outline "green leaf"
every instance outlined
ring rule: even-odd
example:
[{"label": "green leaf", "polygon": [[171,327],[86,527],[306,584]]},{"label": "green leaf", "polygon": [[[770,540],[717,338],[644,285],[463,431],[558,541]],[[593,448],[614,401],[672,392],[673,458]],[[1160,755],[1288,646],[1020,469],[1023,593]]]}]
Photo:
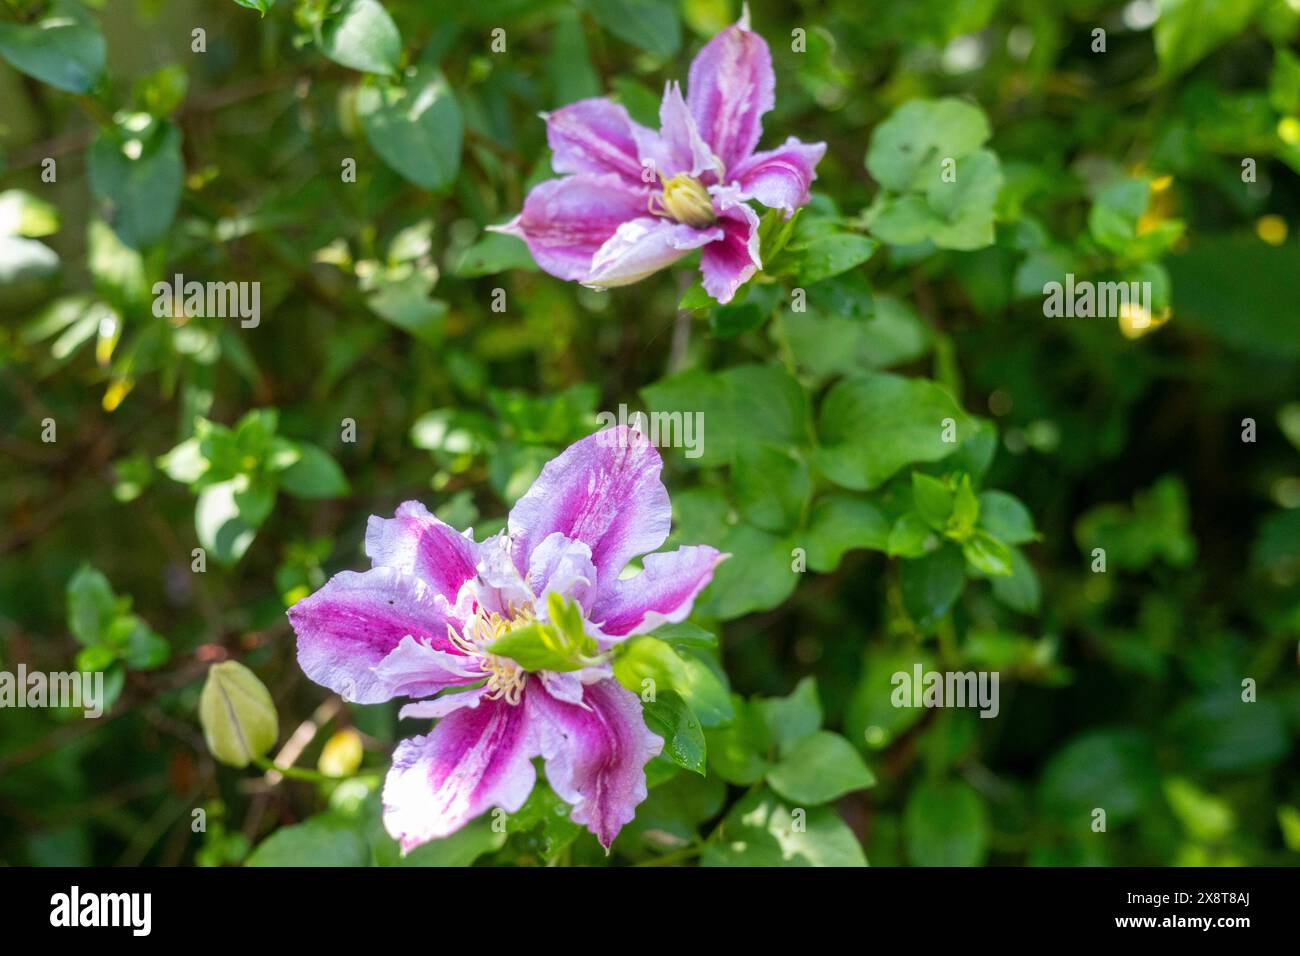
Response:
[{"label": "green leaf", "polygon": [[[545,861],[553,859],[583,832],[583,827],[572,821],[570,808],[551,788],[545,781],[538,780],[523,808],[509,816],[508,829],[510,833],[525,834],[522,841],[526,849],[534,849]],[[480,835],[480,844],[484,846],[483,852],[500,848],[504,840],[501,836],[492,844],[487,844],[485,838]],[[484,817],[482,832],[488,835],[492,829]],[[460,865],[469,865],[469,860]]]},{"label": "green leaf", "polygon": [[777,532],[791,530],[800,523],[812,491],[811,480],[807,466],[802,460],[779,447],[769,444],[743,445],[737,452],[732,469],[733,485],[738,506],[746,519],[761,529]]},{"label": "green leaf", "polygon": [[932,549],[936,540],[934,529],[913,509],[904,513],[897,518],[890,530],[886,545],[886,551],[891,557],[920,558]]},{"label": "green leaf", "polygon": [[898,109],[875,130],[866,158],[866,166],[874,178],[884,186],[896,192],[924,189],[941,177],[941,161],[946,158],[958,159],[976,151],[989,139],[991,132],[987,119],[979,108],[953,98],[934,100],[913,100]]},{"label": "green leaf", "polygon": [[429,296],[436,280],[426,270],[416,270],[398,278],[383,277],[376,280],[376,288],[367,296],[366,305],[383,319],[429,345],[437,346],[441,343],[443,326],[447,310],[447,303]]},{"label": "green leaf", "polygon": [[218,563],[229,565],[238,562],[247,551],[274,502],[274,491],[264,486],[252,487],[247,476],[242,475],[204,487],[199,493],[195,513],[195,524],[199,542]]},{"label": "green leaf", "polygon": [[1158,793],[1157,760],[1149,742],[1140,732],[1124,730],[1089,731],[1072,740],[1049,761],[1043,772],[1038,789],[1039,803],[1047,813],[1082,832],[1091,824],[1093,809],[1104,809],[1110,826],[1137,818]]},{"label": "green leaf", "polygon": [[741,365],[713,374],[695,369],[666,378],[641,390],[651,411],[676,412],[686,415],[702,414],[705,426],[699,463],[706,465],[729,464],[741,445],[764,442],[785,447],[804,445],[807,440],[807,398],[803,386],[783,369],[775,365]]},{"label": "green leaf", "polygon": [[656,629],[652,636],[665,642],[678,651],[689,649],[706,650],[717,647],[718,639],[716,634],[688,621],[674,624],[666,624]]},{"label": "green leaf", "polygon": [[945,615],[962,592],[964,581],[964,562],[961,549],[951,545],[947,545],[922,557],[904,561],[900,569],[900,582],[904,606],[919,627],[927,629]]},{"label": "green leaf", "polygon": [[1012,572],[1012,555],[1008,546],[986,532],[977,530],[962,543],[963,554],[970,565],[982,573],[993,576],[1010,576]]},{"label": "green leaf", "polygon": [[497,274],[509,270],[537,271],[537,267],[525,243],[515,236],[498,233],[487,233],[459,256],[452,273],[459,278],[474,278]]},{"label": "green leaf", "polygon": [[586,0],[586,4],[592,15],[600,25],[621,39],[662,59],[674,56],[680,45],[680,23],[677,4],[668,0]]},{"label": "green leaf", "polygon": [[358,867],[367,865],[370,859],[370,850],[364,837],[353,821],[340,819],[329,812],[312,818],[303,823],[279,828],[253,850],[244,865],[254,867]]},{"label": "green leaf", "polygon": [[889,524],[884,515],[873,505],[866,501],[841,494],[832,494],[820,497],[813,507],[805,534],[808,567],[819,573],[829,573],[836,568],[847,551],[858,549],[886,550],[889,537]]},{"label": "green leaf", "polygon": [[148,670],[161,666],[169,659],[171,649],[166,639],[154,631],[137,615],[127,615],[117,620],[123,623],[125,651],[122,659],[131,670]]},{"label": "green leaf", "polygon": [[989,489],[979,494],[979,526],[1006,544],[1013,545],[1035,541],[1039,537],[1035,530],[1033,518],[1028,508],[1017,498],[1005,492]]},{"label": "green leaf", "polygon": [[843,315],[828,302],[823,304],[823,289],[829,289],[829,284],[808,289],[808,311],[785,313],[782,318],[785,333],[791,349],[800,365],[819,377],[860,372],[864,369],[883,369],[911,362],[924,355],[930,349],[931,333],[909,305],[891,297],[877,296],[874,300],[874,318],[868,321]]},{"label": "green leaf", "polygon": [[821,727],[823,716],[815,679],[811,677],[804,677],[796,686],[791,694],[783,698],[765,698],[756,700],[751,706],[755,706],[765,721],[771,741],[784,753],[791,745],[813,734]]},{"label": "green leaf", "polygon": [[869,237],[851,233],[834,233],[829,235],[819,236],[797,246],[792,245],[788,248],[795,262],[790,268],[799,282],[809,285],[846,272],[869,260],[879,246],[879,242]]},{"label": "green leaf", "polygon": [[110,623],[116,614],[117,602],[109,580],[98,570],[84,563],[69,580],[66,587],[67,620],[69,629],[78,642],[84,645],[98,644],[105,636]]},{"label": "green leaf", "polygon": [[[972,423],[944,389],[927,380],[905,378],[883,373],[865,373],[836,383],[822,403],[819,433],[823,447],[818,451],[817,462],[830,480],[853,490],[873,490],[907,464],[939,460],[953,453],[973,429]],[[944,441],[945,433],[957,439],[952,442]]]},{"label": "green leaf", "polygon": [[706,746],[703,728],[687,703],[675,691],[665,690],[658,693],[655,700],[644,702],[644,715],[647,727],[664,739],[663,753],[677,765],[700,775],[705,774]]},{"label": "green leaf", "polygon": [[307,499],[317,499],[337,497],[348,494],[350,486],[341,468],[329,454],[314,444],[298,442],[294,445],[302,456],[296,462],[280,474],[280,486],[285,492],[296,497]]},{"label": "green leaf", "polygon": [[988,851],[989,833],[988,813],[983,798],[969,785],[959,780],[925,780],[915,786],[909,796],[904,815],[904,833],[908,857],[915,866],[977,866],[983,863]]},{"label": "green leaf", "polygon": [[1155,47],[1162,73],[1168,78],[1184,72],[1224,42],[1246,28],[1262,5],[1260,0],[1237,0],[1228,4],[1217,0],[1160,0],[1160,11],[1154,26]]},{"label": "green leaf", "polygon": [[121,118],[117,126],[100,132],[89,149],[89,167],[92,192],[104,207],[105,218],[122,242],[135,250],[155,244],[166,235],[178,207],[185,173],[180,147],[182,134],[172,123],[152,119],[145,114],[131,114]]},{"label": "green leaf", "polygon": [[1041,598],[1041,590],[1036,572],[1019,548],[1012,546],[1008,548],[1011,555],[1011,576],[997,576],[992,579],[992,592],[997,599],[1011,608],[1025,614],[1036,614],[1039,610]]},{"label": "green leaf", "polygon": [[727,726],[706,731],[708,765],[713,773],[730,783],[742,786],[749,786],[762,779],[769,766],[768,754],[773,744],[765,715],[757,702],[747,703],[740,696],[732,695],[732,703],[734,718]]},{"label": "green leaf", "polygon": [[59,227],[59,213],[54,205],[23,190],[11,189],[0,192],[0,236],[21,236],[36,238],[47,236],[56,232]]},{"label": "green leaf", "polygon": [[954,493],[944,481],[914,470],[911,475],[913,502],[917,512],[932,529],[942,531],[946,528],[954,506]]},{"label": "green leaf", "polygon": [[344,0],[340,9],[325,19],[318,27],[318,39],[322,52],[333,61],[350,68],[366,72],[390,76],[396,73],[400,59],[402,42],[399,31],[388,13],[378,0]]},{"label": "green leaf", "polygon": [[244,8],[256,10],[264,17],[274,4],[276,0],[233,0],[236,4]]},{"label": "green leaf", "polygon": [[384,162],[413,183],[431,191],[445,190],[453,183],[459,170],[463,135],[461,111],[452,90],[440,73],[423,65],[407,72],[403,82],[374,81],[362,86],[357,95],[356,107],[368,140]]},{"label": "green leaf", "polygon": [[[648,636],[638,636],[618,646],[613,662],[614,675],[624,687],[638,694],[642,694],[651,688],[655,695],[666,690],[684,690],[688,681],[687,671],[683,661],[671,646],[656,638]],[[647,686],[646,681],[653,682]]]},{"label": "green leaf", "polygon": [[1174,294],[1173,308],[1178,317],[1227,345],[1265,358],[1294,360],[1300,357],[1300,311],[1294,308],[1294,287],[1289,278],[1300,273],[1300,244],[1294,241],[1275,246],[1262,243],[1254,236],[1221,235],[1198,238],[1185,253],[1169,257],[1167,263]]},{"label": "green leaf", "polygon": [[766,780],[782,796],[800,805],[828,803],[847,793],[874,786],[875,778],[856,749],[842,736],[826,731],[819,731],[796,741],[787,748],[776,765],[767,772]]},{"label": "green leaf", "polygon": [[[495,827],[493,817],[489,814],[470,822],[450,835],[429,841],[402,856],[398,845],[382,828],[382,824],[377,824],[373,857],[379,866],[456,868],[471,866],[480,856],[499,850],[505,843],[509,833]],[[576,834],[579,828],[568,820],[567,809],[561,802],[560,812],[551,814],[546,821],[558,830],[568,824]],[[528,808],[533,796],[551,791],[540,781],[535,787],[529,803],[510,819],[508,828],[513,831],[516,818]]]},{"label": "green leaf", "polygon": [[97,23],[80,4],[71,2],[55,2],[41,19],[31,24],[0,23],[0,55],[18,70],[58,89],[74,93],[88,93],[104,75],[106,56],[106,45]]},{"label": "green leaf", "polygon": [[719,829],[719,840],[709,842],[701,861],[702,866],[799,866],[860,867],[868,863],[855,835],[834,811],[826,807],[791,807],[773,793],[764,788],[747,795],[732,807]]}]

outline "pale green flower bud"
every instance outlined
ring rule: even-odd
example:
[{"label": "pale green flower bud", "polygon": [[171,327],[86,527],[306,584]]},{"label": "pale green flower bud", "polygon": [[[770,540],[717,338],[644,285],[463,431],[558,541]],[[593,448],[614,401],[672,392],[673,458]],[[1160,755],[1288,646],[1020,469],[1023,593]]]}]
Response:
[{"label": "pale green flower bud", "polygon": [[278,739],[278,717],[269,691],[253,672],[239,662],[227,661],[211,666],[200,698],[199,715],[208,749],[219,762],[241,768],[267,753]]}]

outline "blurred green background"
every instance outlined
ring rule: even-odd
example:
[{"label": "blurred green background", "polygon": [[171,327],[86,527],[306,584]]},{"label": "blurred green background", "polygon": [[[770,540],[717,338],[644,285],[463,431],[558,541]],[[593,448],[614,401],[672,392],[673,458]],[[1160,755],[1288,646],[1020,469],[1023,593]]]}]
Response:
[{"label": "blurred green background", "polygon": [[[752,25],[772,45],[778,92],[762,147],[794,135],[829,147],[782,272],[728,309],[690,298],[687,268],[599,294],[537,272],[520,243],[482,231],[517,212],[530,185],[550,176],[541,110],[608,93],[651,123],[665,79],[684,78],[693,52],[740,13],[731,0],[383,2],[401,39],[350,52],[329,26],[354,4],[215,0],[105,0],[84,5],[4,0],[0,24],[0,669],[106,669],[114,710],[96,722],[59,711],[0,710],[0,860],[12,864],[236,864],[276,831],[300,834],[263,862],[393,863],[396,849],[375,828],[374,781],[399,736],[395,706],[337,708],[298,671],[284,609],[340,569],[361,567],[365,517],[417,497],[454,525],[492,532],[544,462],[616,407],[705,409],[707,455],[664,454],[679,537],[737,554],[697,609],[736,699],[708,731],[709,775],[664,770],[611,861],[847,862],[864,852],[872,864],[1291,864],[1300,859],[1300,684],[1296,675],[1300,615],[1300,4],[1294,0],[753,2]],[[888,534],[912,501],[909,469],[869,486],[838,481],[803,435],[829,445],[828,391],[885,369],[940,386],[972,423],[952,460],[905,459],[924,475],[964,474],[1027,505],[1033,527],[1014,541],[1015,574],[991,580],[953,551],[889,554]],[[981,211],[989,240],[956,244],[888,223],[889,195],[863,161],[875,131],[903,104],[953,96],[985,114],[1000,175]],[[821,702],[810,709],[861,752],[877,783],[813,810],[814,847],[772,830],[774,856],[736,851],[756,805],[778,799],[759,780],[778,755],[771,697],[806,703],[812,676]],[[283,740],[316,715],[301,764],[353,771],[361,741],[362,776],[324,787],[218,768],[206,752],[195,714],[206,665],[230,657],[250,665],[273,691]],[[603,861],[594,843],[540,817],[498,834],[478,825],[427,862]],[[1001,714],[892,708],[889,675],[922,663],[1001,672]],[[1066,274],[1151,281],[1157,303],[1151,317],[1045,318],[1043,284]],[[152,285],[179,272],[189,279],[260,283],[261,322],[154,315]],[[808,475],[813,478],[784,525],[751,479]],[[197,423],[208,463],[245,491],[213,494],[185,470]],[[809,252],[827,230],[869,257],[816,273]],[[942,151],[949,133],[923,112],[905,133]],[[67,20],[62,46],[41,47],[26,30],[52,16]],[[780,288],[819,289],[804,313],[786,309]],[[840,424],[842,446],[885,423],[859,418]],[[266,463],[286,447],[304,456],[292,475]],[[754,466],[751,432],[783,458]],[[811,570],[789,571],[800,546]]]}]

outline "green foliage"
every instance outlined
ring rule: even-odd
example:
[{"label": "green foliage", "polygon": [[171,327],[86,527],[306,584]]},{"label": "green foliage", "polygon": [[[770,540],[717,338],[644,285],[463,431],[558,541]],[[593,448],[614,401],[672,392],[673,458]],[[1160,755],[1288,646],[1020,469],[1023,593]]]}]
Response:
[{"label": "green foliage", "polygon": [[[1287,864],[1300,852],[1295,636],[1300,623],[1300,318],[1292,279],[1299,273],[1300,15],[1283,0],[1166,0],[1147,26],[1120,4],[774,3],[750,11],[772,51],[777,87],[759,150],[796,138],[827,144],[808,203],[792,215],[758,208],[761,269],[725,307],[705,293],[692,257],[631,287],[597,292],[543,273],[521,240],[486,230],[516,216],[531,188],[552,175],[544,115],[583,98],[612,95],[638,123],[657,127],[660,92],[741,9],[737,1],[592,0],[463,6],[367,0],[239,0],[224,4],[15,0],[0,11],[0,503],[0,666],[102,671],[113,716],[68,747],[44,748],[68,713],[9,710],[0,749],[0,803],[24,812],[0,821],[0,857],[12,863],[266,865],[674,864],[730,865]],[[344,706],[302,677],[284,610],[340,570],[365,568],[366,517],[415,499],[479,540],[496,531],[545,463],[623,405],[657,415],[673,520],[667,547],[705,543],[727,553],[688,619],[618,643],[599,640],[563,601],[491,648],[531,671],[607,668],[636,696],[664,751],[647,766],[648,795],[607,855],[543,779],[518,813],[484,817],[404,856],[383,828],[379,790],[396,740],[413,732],[392,705]],[[330,725],[360,733],[367,750],[355,776],[242,788],[240,770],[217,771],[193,729],[205,712],[222,759],[247,763],[285,728],[318,726],[292,771],[316,764]],[[999,674],[1000,713],[893,705],[894,677],[917,672]],[[212,660],[239,661],[276,693],[251,749],[202,680]],[[258,285],[261,323],[166,305],[155,285],[178,277]],[[1050,285],[1148,282],[1151,301],[1090,318],[1046,309]],[[156,831],[172,804],[208,810],[207,832]],[[192,50],[188,23],[203,23],[207,50]]]}]

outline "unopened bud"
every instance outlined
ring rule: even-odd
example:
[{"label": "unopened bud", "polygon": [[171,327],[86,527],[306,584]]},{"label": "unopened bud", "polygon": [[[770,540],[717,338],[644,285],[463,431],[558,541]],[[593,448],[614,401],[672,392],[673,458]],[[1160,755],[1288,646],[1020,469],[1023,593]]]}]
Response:
[{"label": "unopened bud", "polygon": [[241,768],[267,753],[278,739],[278,718],[271,695],[265,686],[251,670],[234,660],[212,665],[200,697],[199,714],[207,745],[214,758],[225,764]]}]

